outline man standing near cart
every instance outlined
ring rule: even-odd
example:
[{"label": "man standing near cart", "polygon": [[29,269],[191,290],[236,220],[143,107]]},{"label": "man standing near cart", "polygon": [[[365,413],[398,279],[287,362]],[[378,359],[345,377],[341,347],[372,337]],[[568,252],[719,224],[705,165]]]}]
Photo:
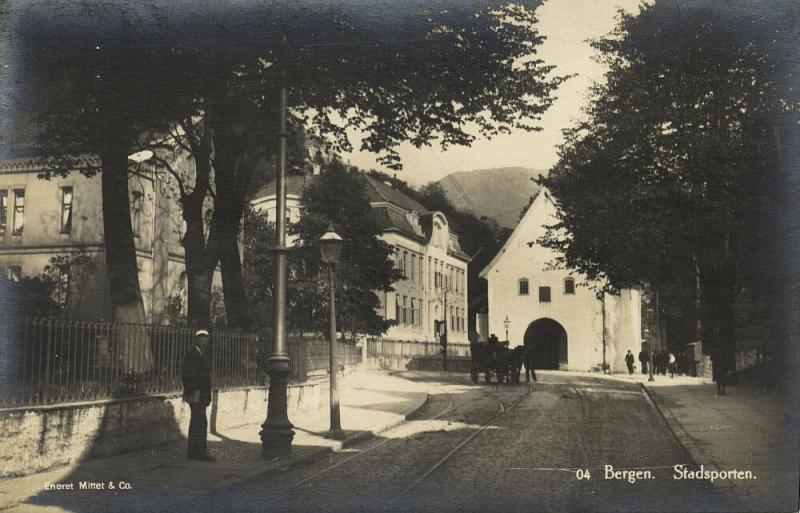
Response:
[{"label": "man standing near cart", "polygon": [[195,334],[195,341],[185,355],[182,368],[182,380],[184,389],[183,398],[190,406],[191,414],[188,435],[188,448],[187,455],[188,459],[211,462],[216,459],[207,452],[207,423],[206,410],[211,401],[211,379],[209,351],[209,333],[205,330],[198,330]]}]

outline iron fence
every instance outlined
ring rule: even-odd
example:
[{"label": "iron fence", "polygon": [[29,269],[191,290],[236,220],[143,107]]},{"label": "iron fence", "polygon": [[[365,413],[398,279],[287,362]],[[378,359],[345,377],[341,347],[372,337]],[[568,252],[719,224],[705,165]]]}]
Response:
[{"label": "iron fence", "polygon": [[[183,327],[160,326],[52,319],[29,318],[15,321],[0,320],[0,407],[53,404],[178,392],[182,391],[181,370],[184,356],[194,340],[194,330]],[[254,332],[217,328],[211,332],[211,356],[212,382],[215,388],[261,386],[267,383],[266,366],[273,338],[268,330]],[[309,372],[328,368],[327,342],[315,336],[290,336],[287,341],[292,381],[305,381]],[[360,348],[340,342],[340,357],[347,366],[360,362]]]}]

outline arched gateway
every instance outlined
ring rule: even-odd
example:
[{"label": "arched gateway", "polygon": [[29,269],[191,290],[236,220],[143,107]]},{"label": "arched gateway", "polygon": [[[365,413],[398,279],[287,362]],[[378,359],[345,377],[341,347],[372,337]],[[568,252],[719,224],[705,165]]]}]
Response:
[{"label": "arched gateway", "polygon": [[536,368],[543,369],[565,369],[568,363],[567,350],[567,333],[563,326],[555,320],[547,318],[541,318],[529,324],[524,336],[524,344],[533,348]]}]

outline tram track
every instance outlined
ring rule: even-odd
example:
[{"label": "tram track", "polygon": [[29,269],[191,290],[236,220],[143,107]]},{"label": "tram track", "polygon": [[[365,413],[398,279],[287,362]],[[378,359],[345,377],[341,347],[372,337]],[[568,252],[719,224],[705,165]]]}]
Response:
[{"label": "tram track", "polygon": [[[396,440],[395,438],[385,438],[369,447],[326,467],[321,470],[292,483],[280,489],[270,497],[273,500],[281,499],[299,487],[317,480],[325,476],[334,470],[357,459],[362,458],[366,455]],[[433,423],[446,415],[459,410],[462,406],[456,407],[455,402],[454,395],[438,385],[432,385],[442,390],[448,396],[448,404],[442,411],[431,417],[421,421],[423,426]],[[403,424],[375,433],[378,437],[385,433],[401,428]]]},{"label": "tram track", "polygon": [[437,470],[444,466],[455,455],[479,435],[488,429],[494,421],[498,419],[513,409],[528,397],[533,390],[532,386],[528,386],[526,392],[520,397],[516,399],[508,406],[498,398],[492,397],[499,402],[499,410],[494,416],[482,423],[480,427],[472,433],[463,439],[444,456],[431,466],[399,494],[389,501],[389,509],[407,494],[425,480]]},{"label": "tram track", "polygon": [[[400,444],[405,437],[388,437],[356,453],[302,478],[292,482],[270,494],[267,501],[279,501],[295,493],[303,486],[314,486],[318,483],[325,483],[326,477],[335,475],[334,471],[350,463],[355,463],[378,450],[385,447],[391,443]],[[450,451],[444,458],[440,458],[432,467],[428,467],[424,474],[402,492],[397,499],[411,489],[438,468],[476,436],[487,429],[490,424],[529,395],[531,387],[509,407],[496,395],[497,389],[486,391],[481,399],[490,399],[497,402],[497,411],[487,420],[482,422],[478,430],[461,440],[455,449]],[[456,404],[455,395],[440,385],[432,385],[441,390],[447,398],[447,405],[442,410],[431,417],[419,420],[409,419],[409,422],[417,422],[416,432],[434,432],[438,429],[431,429],[435,424],[475,403],[471,400],[460,405]],[[377,434],[378,437],[405,428],[409,423],[404,423]]]}]

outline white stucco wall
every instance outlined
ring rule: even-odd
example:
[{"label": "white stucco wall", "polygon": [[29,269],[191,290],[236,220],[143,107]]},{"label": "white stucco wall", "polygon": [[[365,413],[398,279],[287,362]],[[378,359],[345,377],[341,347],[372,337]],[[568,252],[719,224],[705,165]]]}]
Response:
[{"label": "white stucco wall", "polygon": [[[561,324],[567,333],[567,365],[561,369],[584,371],[600,369],[603,361],[603,304],[581,274],[561,269],[548,269],[559,254],[535,243],[544,234],[546,225],[554,223],[556,207],[547,192],[541,192],[537,197],[496,258],[482,271],[481,276],[488,280],[489,331],[503,341],[506,337],[504,321],[508,318],[508,337],[511,348],[523,344],[525,333],[531,323],[542,318],[549,318]],[[605,329],[606,361],[613,371],[624,371],[624,355],[628,348],[637,353],[640,326],[639,293],[634,290],[625,290],[618,296],[605,295]],[[539,287],[550,287],[551,302],[539,302]],[[566,294],[564,281],[569,277],[575,280],[574,294]],[[520,279],[528,279],[528,295],[519,294]]]}]

